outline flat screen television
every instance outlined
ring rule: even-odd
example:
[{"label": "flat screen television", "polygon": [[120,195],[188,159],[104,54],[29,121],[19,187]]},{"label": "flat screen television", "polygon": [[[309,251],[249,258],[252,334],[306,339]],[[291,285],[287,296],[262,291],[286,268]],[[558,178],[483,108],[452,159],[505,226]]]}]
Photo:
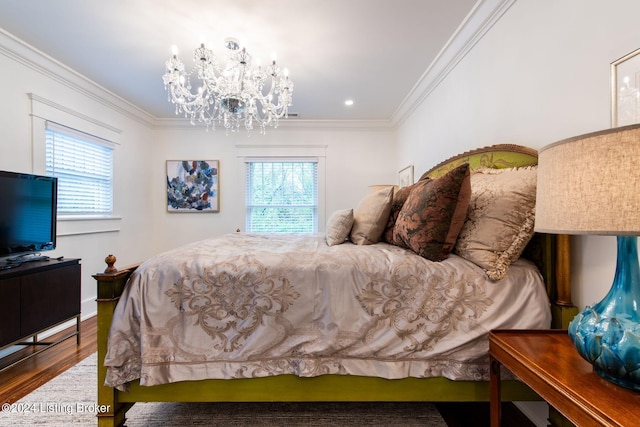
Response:
[{"label": "flat screen television", "polygon": [[56,245],[57,193],[57,178],[16,172],[0,171],[0,259],[8,263],[22,256],[55,249]]}]

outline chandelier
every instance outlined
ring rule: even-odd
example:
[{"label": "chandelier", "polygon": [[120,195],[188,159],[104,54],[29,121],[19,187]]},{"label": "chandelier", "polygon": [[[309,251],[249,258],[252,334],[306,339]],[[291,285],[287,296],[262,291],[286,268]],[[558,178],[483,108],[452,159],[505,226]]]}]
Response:
[{"label": "chandelier", "polygon": [[[176,114],[184,114],[194,125],[196,121],[206,124],[208,130],[215,130],[216,123],[222,126],[228,131],[238,132],[242,124],[249,133],[256,125],[264,135],[266,126],[277,127],[279,118],[288,117],[288,108],[292,102],[293,83],[289,78],[287,68],[281,71],[274,58],[271,64],[263,69],[258,63],[253,67],[252,58],[244,48],[240,49],[238,41],[232,38],[227,38],[224,43],[227,50],[226,61],[223,66],[216,56],[202,43],[193,53],[194,67],[190,72],[185,71],[185,65],[177,58],[177,49],[173,47],[173,55],[166,63],[166,71],[163,78],[169,101],[175,104]],[[200,82],[200,86],[194,91],[190,80],[195,75]]]}]

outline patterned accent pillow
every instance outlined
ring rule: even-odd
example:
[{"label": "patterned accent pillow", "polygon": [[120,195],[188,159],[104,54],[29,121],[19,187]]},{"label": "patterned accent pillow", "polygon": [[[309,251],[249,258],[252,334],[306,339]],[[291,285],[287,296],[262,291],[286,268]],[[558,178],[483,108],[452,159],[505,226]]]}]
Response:
[{"label": "patterned accent pillow", "polygon": [[353,243],[360,245],[373,244],[378,242],[382,234],[387,223],[390,211],[394,188],[390,186],[370,193],[362,199],[354,211],[354,223],[350,234],[350,238]]},{"label": "patterned accent pillow", "polygon": [[380,239],[388,243],[398,245],[393,238],[393,230],[398,216],[412,189],[415,184],[414,184],[400,188],[396,191],[393,197],[389,219],[386,226],[385,231]]},{"label": "patterned accent pillow", "polygon": [[345,209],[336,211],[332,214],[327,222],[326,231],[326,239],[328,246],[331,246],[341,244],[346,240],[353,226],[354,218],[353,209]]},{"label": "patterned accent pillow", "polygon": [[398,216],[394,229],[393,238],[399,245],[410,249],[425,258],[434,261],[441,261],[447,258],[454,246],[459,232],[464,223],[471,194],[469,164],[463,164],[437,179],[420,181],[414,185]]},{"label": "patterned accent pillow", "polygon": [[537,166],[530,167],[499,169],[482,168],[474,170],[471,176],[472,193],[467,219],[461,231],[455,247],[455,253],[473,262],[484,269],[490,280],[499,280],[504,277],[510,265],[519,258],[534,232],[535,204],[536,198]]}]

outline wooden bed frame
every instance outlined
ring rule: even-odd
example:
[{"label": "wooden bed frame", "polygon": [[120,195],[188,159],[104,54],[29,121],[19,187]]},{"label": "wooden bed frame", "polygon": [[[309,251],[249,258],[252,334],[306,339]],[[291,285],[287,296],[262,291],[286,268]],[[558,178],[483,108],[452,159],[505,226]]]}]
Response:
[{"label": "wooden bed frame", "polygon": [[[248,402],[293,401],[419,401],[443,402],[489,401],[489,381],[454,381],[439,377],[434,378],[389,380],[373,377],[327,375],[310,378],[302,378],[291,375],[247,379],[190,381],[145,387],[136,382],[132,383],[127,393],[103,385],[107,369],[101,364],[106,354],[108,335],[115,307],[129,277],[138,264],[118,270],[113,265],[116,259],[109,256],[105,261],[109,264],[105,273],[93,275],[97,281],[98,375],[98,403],[108,409],[98,414],[98,426],[116,426],[124,424],[126,411],[136,402]],[[544,277],[552,306],[553,328],[565,329],[577,311],[571,301],[569,270],[569,245],[568,236],[537,234],[526,249],[527,257],[535,261]],[[472,151],[453,157],[431,169],[421,176],[436,177],[462,163],[469,163],[472,169],[482,166],[496,168],[527,166],[537,164],[537,151],[528,148],[514,145],[496,145]],[[502,400],[507,401],[519,401],[540,400],[538,396],[524,384],[516,380],[502,382]]]}]

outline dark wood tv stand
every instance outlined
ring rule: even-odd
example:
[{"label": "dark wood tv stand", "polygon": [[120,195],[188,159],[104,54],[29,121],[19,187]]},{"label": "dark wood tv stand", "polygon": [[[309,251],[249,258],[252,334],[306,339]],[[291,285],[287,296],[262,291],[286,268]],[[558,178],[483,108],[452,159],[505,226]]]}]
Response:
[{"label": "dark wood tv stand", "polygon": [[[17,267],[0,271],[0,350],[17,345],[26,345],[38,347],[37,351],[30,352],[24,357],[4,366],[0,370],[5,369],[62,341],[75,336],[78,344],[80,343],[81,259],[68,259],[62,258],[27,262]],[[38,341],[38,334],[73,319],[76,319],[76,327],[74,331],[52,342]]]}]

